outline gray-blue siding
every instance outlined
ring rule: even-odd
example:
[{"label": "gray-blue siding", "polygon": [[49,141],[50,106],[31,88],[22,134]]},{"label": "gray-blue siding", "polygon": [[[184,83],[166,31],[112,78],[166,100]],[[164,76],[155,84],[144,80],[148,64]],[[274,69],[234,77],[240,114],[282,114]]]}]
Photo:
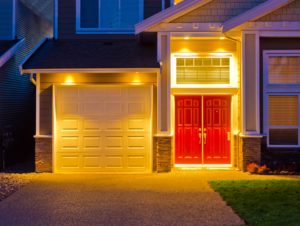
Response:
[{"label": "gray-blue siding", "polygon": [[33,138],[35,126],[35,87],[29,80],[29,75],[20,76],[19,66],[27,55],[40,42],[43,37],[52,35],[52,28],[50,24],[37,16],[21,3],[17,0],[16,9],[16,32],[17,38],[25,38],[25,41],[23,45],[16,53],[0,70],[0,148],[6,150],[6,161],[9,165],[26,160],[31,158],[33,161],[34,151],[34,140]]}]

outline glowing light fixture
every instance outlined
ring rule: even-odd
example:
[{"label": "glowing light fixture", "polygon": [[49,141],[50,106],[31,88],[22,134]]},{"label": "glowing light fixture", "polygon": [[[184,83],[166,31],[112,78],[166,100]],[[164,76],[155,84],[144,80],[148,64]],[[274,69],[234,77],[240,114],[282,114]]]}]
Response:
[{"label": "glowing light fixture", "polygon": [[[141,85],[142,83],[140,77],[137,75],[135,75],[132,80],[131,84],[134,85]],[[137,71],[136,74],[138,74]]]},{"label": "glowing light fixture", "polygon": [[74,80],[73,76],[69,75],[65,78],[65,80],[63,84],[66,85],[74,85]]},{"label": "glowing light fixture", "polygon": [[225,40],[225,37],[221,37],[218,39],[222,40]]},{"label": "glowing light fixture", "polygon": [[185,38],[184,36],[184,40],[189,40],[190,38],[186,36]]}]

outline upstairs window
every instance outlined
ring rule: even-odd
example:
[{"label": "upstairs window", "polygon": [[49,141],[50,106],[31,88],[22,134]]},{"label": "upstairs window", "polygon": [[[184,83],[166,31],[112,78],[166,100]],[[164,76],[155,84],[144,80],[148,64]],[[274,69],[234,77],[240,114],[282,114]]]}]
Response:
[{"label": "upstairs window", "polygon": [[134,25],[143,19],[143,0],[77,0],[77,32],[81,33],[134,33]]},{"label": "upstairs window", "polygon": [[288,84],[300,84],[300,56],[296,56],[288,55],[286,56],[271,56],[267,59],[269,60],[268,65],[268,83],[271,84],[281,84],[279,85]]}]

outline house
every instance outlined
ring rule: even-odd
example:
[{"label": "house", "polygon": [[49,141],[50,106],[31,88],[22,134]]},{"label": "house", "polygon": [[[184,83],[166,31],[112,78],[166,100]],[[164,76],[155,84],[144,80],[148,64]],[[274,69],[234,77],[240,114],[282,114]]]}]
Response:
[{"label": "house", "polygon": [[[28,77],[20,76],[19,66],[25,58],[39,42],[41,38],[52,34],[52,24],[51,1],[8,0],[0,0],[0,102],[1,106],[0,111],[0,170],[7,166],[26,161],[33,158],[34,154],[34,141],[33,137],[34,131],[35,91],[34,86],[30,81]],[[43,10],[37,11],[42,8],[36,2],[43,2]]]},{"label": "house", "polygon": [[110,172],[127,173],[164,172],[176,167],[182,168],[203,167],[213,168],[232,167],[245,170],[247,163],[286,158],[299,161],[299,141],[300,41],[300,0],[176,0],[168,6],[168,1],[150,0],[117,1],[93,0],[55,1],[54,39],[46,39],[21,67],[22,73],[36,75],[36,170],[64,173],[85,172]]}]

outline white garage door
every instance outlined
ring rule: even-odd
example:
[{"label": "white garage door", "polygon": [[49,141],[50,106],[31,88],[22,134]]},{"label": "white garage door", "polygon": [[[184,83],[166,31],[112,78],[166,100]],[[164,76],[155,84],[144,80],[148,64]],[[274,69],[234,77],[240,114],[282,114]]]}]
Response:
[{"label": "white garage door", "polygon": [[146,86],[56,86],[54,90],[55,94],[55,139],[54,143],[55,149],[54,160],[55,172],[147,172],[151,171],[151,98],[151,87]]}]

